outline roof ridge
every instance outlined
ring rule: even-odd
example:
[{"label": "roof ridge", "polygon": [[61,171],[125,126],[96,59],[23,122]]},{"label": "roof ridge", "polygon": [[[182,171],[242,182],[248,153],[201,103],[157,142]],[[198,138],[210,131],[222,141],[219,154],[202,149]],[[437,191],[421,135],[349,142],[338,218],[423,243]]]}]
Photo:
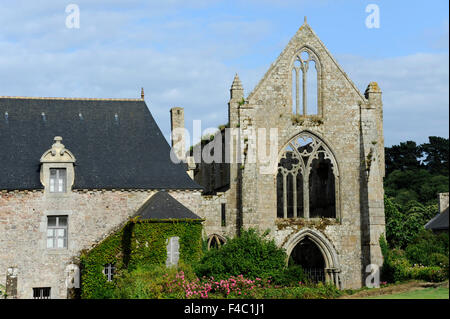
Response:
[{"label": "roof ridge", "polygon": [[140,98],[87,98],[65,97],[35,97],[15,96],[0,96],[0,99],[20,99],[41,100],[73,100],[94,101],[144,101],[144,99]]}]

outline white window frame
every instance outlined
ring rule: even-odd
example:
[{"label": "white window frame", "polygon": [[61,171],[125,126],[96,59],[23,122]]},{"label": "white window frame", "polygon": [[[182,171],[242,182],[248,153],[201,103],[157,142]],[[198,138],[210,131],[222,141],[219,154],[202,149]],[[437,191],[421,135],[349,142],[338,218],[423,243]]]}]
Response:
[{"label": "white window frame", "polygon": [[[68,215],[59,216],[53,215],[48,215],[47,218],[47,239],[46,244],[48,249],[67,249],[68,245]],[[57,218],[54,226],[49,225],[49,218]],[[66,219],[65,225],[61,225],[60,220],[64,218]],[[62,240],[62,245],[60,245],[60,240]]]},{"label": "white window frame", "polygon": [[[67,188],[67,169],[65,168],[50,168],[49,181],[49,192],[52,193],[65,193]],[[56,174],[51,174],[54,172]]]}]

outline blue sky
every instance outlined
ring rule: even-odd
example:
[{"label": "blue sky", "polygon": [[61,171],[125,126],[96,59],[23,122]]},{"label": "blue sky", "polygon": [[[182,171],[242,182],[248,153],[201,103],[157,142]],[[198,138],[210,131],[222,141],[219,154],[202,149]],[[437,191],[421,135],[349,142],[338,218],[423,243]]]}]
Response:
[{"label": "blue sky", "polygon": [[[34,2],[18,0],[0,2],[0,95],[15,96],[59,96],[76,97],[135,98],[140,96],[140,87],[144,87],[147,104],[168,140],[170,123],[169,109],[174,106],[185,107],[186,126],[190,128],[194,119],[202,120],[202,128],[216,127],[227,122],[227,105],[229,90],[234,74],[238,71],[247,96],[303,22],[303,17],[307,16],[310,25],[361,91],[372,81],[378,82],[383,92],[384,110],[385,140],[387,147],[409,139],[424,143],[429,135],[448,136],[449,95],[448,52],[449,9],[447,0],[418,1],[360,0],[268,0],[228,1],[200,0],[185,1],[177,0],[155,1],[120,0],[43,0]],[[64,9],[72,2],[80,7],[80,29],[67,29],[65,23],[67,15]],[[365,25],[366,14],[365,9],[368,4],[377,4],[380,9],[380,29],[368,29]]]}]

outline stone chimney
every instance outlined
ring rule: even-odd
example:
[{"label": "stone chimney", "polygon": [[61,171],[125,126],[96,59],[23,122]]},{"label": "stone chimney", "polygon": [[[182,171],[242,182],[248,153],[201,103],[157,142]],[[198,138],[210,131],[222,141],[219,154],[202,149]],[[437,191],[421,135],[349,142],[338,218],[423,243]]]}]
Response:
[{"label": "stone chimney", "polygon": [[444,211],[448,206],[449,208],[449,194],[448,192],[446,193],[440,193],[438,194],[439,206],[439,211],[440,213],[444,212]]},{"label": "stone chimney", "polygon": [[239,123],[239,109],[241,105],[244,98],[244,91],[240,80],[238,74],[236,74],[233,81],[230,91],[230,100],[228,104],[229,127],[232,128],[236,127]]},{"label": "stone chimney", "polygon": [[171,116],[171,131],[172,149],[175,154],[180,160],[184,162],[186,158],[186,142],[184,128],[185,130],[184,115],[184,109],[181,107],[174,107],[170,110]]}]

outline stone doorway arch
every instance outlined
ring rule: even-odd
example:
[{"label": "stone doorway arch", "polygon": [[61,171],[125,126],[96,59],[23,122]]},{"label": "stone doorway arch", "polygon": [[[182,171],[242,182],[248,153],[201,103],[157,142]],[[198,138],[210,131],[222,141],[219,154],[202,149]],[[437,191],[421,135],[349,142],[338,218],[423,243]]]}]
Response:
[{"label": "stone doorway arch", "polygon": [[[326,237],[320,232],[316,230],[307,228],[309,229],[303,229],[290,238],[283,247],[290,258],[293,253],[298,255],[298,249],[302,242],[307,242],[310,250],[315,249],[316,252],[321,254],[321,256],[316,256],[312,262],[318,266],[322,259],[323,263],[321,265],[324,269],[324,275],[326,283],[332,283],[339,288],[341,287],[340,276],[339,277],[340,269],[338,256],[336,250]],[[304,260],[305,256],[304,256],[300,258]],[[312,247],[313,244],[316,247]]]}]

